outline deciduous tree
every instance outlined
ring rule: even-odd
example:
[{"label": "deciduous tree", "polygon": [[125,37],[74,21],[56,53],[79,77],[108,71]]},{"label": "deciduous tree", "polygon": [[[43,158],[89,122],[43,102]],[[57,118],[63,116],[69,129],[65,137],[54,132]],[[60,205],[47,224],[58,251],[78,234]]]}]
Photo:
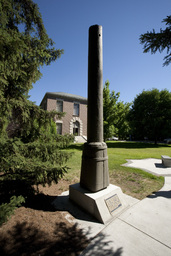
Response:
[{"label": "deciduous tree", "polygon": [[171,92],[165,89],[160,91],[157,89],[151,89],[153,90],[144,91],[135,97],[131,110],[129,114],[129,119],[132,130],[132,132],[136,139],[144,139],[144,137],[148,137],[148,139],[153,140],[156,144],[157,141],[165,138],[171,134],[171,125],[170,127],[171,119]]},{"label": "deciduous tree", "polygon": [[113,136],[118,136],[125,139],[129,133],[129,125],[127,120],[126,117],[129,110],[130,104],[128,103],[124,103],[120,101],[118,102],[119,97],[121,93],[116,93],[113,91],[110,92],[109,85],[110,85],[109,81],[106,81],[103,90],[103,106],[104,126],[104,138],[105,140]]},{"label": "deciduous tree", "polygon": [[114,125],[114,121],[117,117],[116,112],[116,103],[119,97],[119,93],[114,94],[116,93],[114,91],[110,92],[109,85],[110,85],[109,81],[106,81],[103,90],[103,113],[104,131],[104,138],[105,140],[108,138],[117,134],[117,130],[115,126]]},{"label": "deciduous tree", "polygon": [[125,103],[121,101],[117,103],[117,115],[118,117],[116,121],[115,126],[117,127],[118,131],[118,137],[121,139],[127,139],[130,133],[130,126],[128,120],[128,114],[130,109],[131,103]]}]

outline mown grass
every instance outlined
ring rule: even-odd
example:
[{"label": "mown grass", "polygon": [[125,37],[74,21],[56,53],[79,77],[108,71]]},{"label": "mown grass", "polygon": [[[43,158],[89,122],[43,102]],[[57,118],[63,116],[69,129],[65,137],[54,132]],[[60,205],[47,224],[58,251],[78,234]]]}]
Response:
[{"label": "mown grass", "polygon": [[[110,183],[121,187],[122,191],[127,194],[139,199],[142,199],[149,195],[153,192],[157,191],[163,186],[164,182],[164,178],[155,176],[146,172],[142,170],[128,167],[120,166],[125,163],[126,163],[126,159],[133,159],[156,158],[161,159],[161,155],[171,155],[171,146],[169,145],[161,144],[157,145],[148,143],[126,142],[107,142],[108,148],[108,159],[109,167]],[[72,144],[67,150],[74,153],[71,158],[68,162],[70,169],[66,175],[65,174],[65,179],[73,183],[79,182],[80,178],[81,163],[83,144]]]}]

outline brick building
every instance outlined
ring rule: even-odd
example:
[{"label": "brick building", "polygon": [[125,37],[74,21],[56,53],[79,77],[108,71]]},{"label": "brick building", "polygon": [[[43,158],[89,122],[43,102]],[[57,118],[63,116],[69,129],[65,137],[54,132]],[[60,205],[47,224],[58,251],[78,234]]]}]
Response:
[{"label": "brick building", "polygon": [[66,93],[58,92],[57,93],[47,92],[42,100],[40,104],[40,107],[47,111],[55,110],[59,112],[64,112],[66,113],[64,117],[63,116],[61,120],[55,120],[57,126],[57,130],[58,134],[62,134],[63,135],[67,133],[69,134],[73,134],[77,136],[87,136],[87,98],[86,98],[79,96]]}]

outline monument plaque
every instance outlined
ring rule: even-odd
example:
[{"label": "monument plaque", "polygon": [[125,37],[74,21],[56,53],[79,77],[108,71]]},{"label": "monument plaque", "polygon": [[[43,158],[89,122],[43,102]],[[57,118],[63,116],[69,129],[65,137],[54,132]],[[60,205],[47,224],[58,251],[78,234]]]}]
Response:
[{"label": "monument plaque", "polygon": [[111,212],[113,212],[118,208],[121,206],[122,206],[122,205],[119,198],[117,194],[116,194],[112,196],[111,196],[105,200],[107,206],[111,214],[113,213]]}]

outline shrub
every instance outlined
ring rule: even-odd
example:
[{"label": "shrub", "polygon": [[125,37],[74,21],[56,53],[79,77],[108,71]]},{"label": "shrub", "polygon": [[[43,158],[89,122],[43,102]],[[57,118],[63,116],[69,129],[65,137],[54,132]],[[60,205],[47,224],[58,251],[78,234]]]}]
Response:
[{"label": "shrub", "polygon": [[14,210],[18,207],[16,206],[21,206],[21,204],[25,202],[25,199],[21,196],[15,197],[17,196],[13,196],[13,198],[12,196],[9,203],[4,203],[0,205],[0,226],[5,222],[7,221],[10,216],[14,213]]}]

